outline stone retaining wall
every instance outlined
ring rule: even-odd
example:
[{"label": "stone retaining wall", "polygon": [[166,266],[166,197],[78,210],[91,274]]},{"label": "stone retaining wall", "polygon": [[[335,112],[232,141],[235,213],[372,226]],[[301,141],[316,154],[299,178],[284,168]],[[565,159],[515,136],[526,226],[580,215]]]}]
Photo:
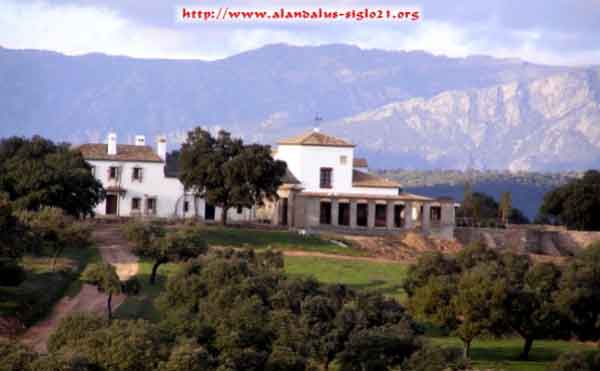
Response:
[{"label": "stone retaining wall", "polygon": [[505,229],[462,227],[456,227],[454,234],[456,239],[464,245],[475,242],[479,242],[491,248],[507,248],[520,253],[524,253],[528,252],[558,256],[567,256],[575,254],[579,250],[584,248],[594,241],[600,241],[600,232],[596,231],[573,231],[555,227],[548,226],[513,226]]}]

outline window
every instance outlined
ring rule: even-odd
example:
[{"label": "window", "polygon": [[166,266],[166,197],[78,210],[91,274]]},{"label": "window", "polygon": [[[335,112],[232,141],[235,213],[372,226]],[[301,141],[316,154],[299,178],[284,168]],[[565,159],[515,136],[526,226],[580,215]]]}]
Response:
[{"label": "window", "polygon": [[338,206],[338,224],[342,226],[349,226],[350,224],[350,204],[348,203],[339,203]]},{"label": "window", "polygon": [[242,206],[238,206],[237,209],[237,214],[242,214],[243,210],[243,207]]},{"label": "window", "polygon": [[141,182],[142,181],[143,173],[143,169],[139,167],[134,167],[132,170],[132,181],[137,181]]},{"label": "window", "polygon": [[147,213],[150,214],[156,214],[156,199],[154,198],[148,198],[146,201],[146,205]]},{"label": "window", "polygon": [[375,207],[375,226],[378,227],[386,227],[387,225],[387,205],[385,204],[376,204]]},{"label": "window", "polygon": [[347,156],[343,155],[341,156],[340,157],[340,164],[342,165],[346,165],[347,163]]},{"label": "window", "polygon": [[368,222],[368,204],[364,203],[360,203],[362,204],[357,204],[357,209],[356,222],[357,226],[359,226],[366,227]]},{"label": "window", "polygon": [[113,180],[118,180],[119,178],[119,168],[114,166],[110,166],[108,170],[108,179]]},{"label": "window", "polygon": [[321,203],[320,201],[320,224],[324,224],[327,225],[331,224],[331,202],[326,201],[322,201]]},{"label": "window", "polygon": [[320,188],[332,188],[332,169],[330,168],[321,168],[320,171]]},{"label": "window", "polygon": [[132,209],[134,211],[138,211],[140,210],[141,202],[140,198],[132,198],[131,210]]},{"label": "window", "polygon": [[187,213],[189,210],[189,201],[184,201],[183,208],[184,213]]}]

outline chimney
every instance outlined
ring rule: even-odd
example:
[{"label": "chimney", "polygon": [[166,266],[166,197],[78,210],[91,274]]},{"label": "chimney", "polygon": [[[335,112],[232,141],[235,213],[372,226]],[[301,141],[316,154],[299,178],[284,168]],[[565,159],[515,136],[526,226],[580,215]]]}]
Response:
[{"label": "chimney", "polygon": [[138,146],[145,146],[145,136],[141,135],[136,135],[135,138],[135,145]]},{"label": "chimney", "polygon": [[157,137],[157,153],[160,158],[164,161],[166,161],[167,147],[167,141],[166,137],[161,135]]},{"label": "chimney", "polygon": [[107,140],[108,148],[108,152],[107,150],[108,155],[117,155],[117,134],[113,132],[112,132],[108,134],[108,142]]}]

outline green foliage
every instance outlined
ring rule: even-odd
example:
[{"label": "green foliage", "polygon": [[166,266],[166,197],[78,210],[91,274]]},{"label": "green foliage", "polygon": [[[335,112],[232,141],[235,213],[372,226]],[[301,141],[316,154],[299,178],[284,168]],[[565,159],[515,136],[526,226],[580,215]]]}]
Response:
[{"label": "green foliage", "polygon": [[142,221],[135,219],[133,219],[123,226],[123,234],[128,241],[133,244],[136,249],[142,250],[153,243],[158,239],[164,236],[166,232],[165,227],[158,221]]},{"label": "green foliage", "polygon": [[97,315],[80,313],[72,315],[63,319],[50,337],[47,345],[48,351],[52,353],[57,352],[62,348],[68,346],[69,344],[87,336],[93,332],[104,328],[107,324],[106,320]]},{"label": "green foliage", "polygon": [[257,204],[262,204],[265,199],[271,199],[277,197],[276,191],[281,184],[281,177],[285,175],[286,166],[284,162],[275,160],[271,157],[270,147],[256,144],[244,145],[241,139],[233,138],[227,131],[220,131],[215,138],[207,131],[197,128],[188,133],[188,137],[181,149],[180,165],[181,169],[179,178],[187,189],[193,190],[200,196],[206,199],[208,203],[222,207],[222,224],[226,223],[228,209],[232,207],[251,207]]},{"label": "green foliage", "polygon": [[65,249],[72,248],[85,248],[91,246],[91,228],[75,221],[74,218],[68,215],[61,209],[53,207],[44,207],[39,211],[34,212],[25,210],[17,212],[20,222],[27,227],[27,234],[28,250],[39,253],[46,253],[54,257],[53,268],[58,257]]},{"label": "green foliage", "polygon": [[464,354],[468,357],[471,341],[482,334],[501,335],[513,331],[522,336],[525,342],[521,357],[527,359],[534,339],[549,338],[566,338],[570,335],[568,319],[561,312],[561,306],[555,299],[558,294],[561,271],[551,263],[532,265],[526,257],[508,253],[500,253],[477,244],[465,247],[456,257],[435,254],[425,255],[418,260],[416,265],[410,268],[405,286],[409,297],[409,308],[416,317],[439,327],[451,329],[464,342]]},{"label": "green foliage", "polygon": [[168,232],[160,225],[153,222],[148,223],[140,222],[130,222],[125,228],[125,233],[128,240],[134,243],[134,252],[141,257],[153,260],[154,263],[150,277],[150,283],[154,285],[157,272],[160,266],[169,262],[184,261],[202,254],[205,254],[208,250],[208,246],[204,238],[202,229],[194,226],[188,226],[168,231]]},{"label": "green foliage", "polygon": [[581,179],[576,179],[547,193],[544,197],[543,203],[540,209],[538,220],[547,222],[564,225],[571,229],[582,230],[600,230],[600,218],[598,218],[598,210],[600,210],[600,172],[595,170],[588,170]]},{"label": "green foliage", "polygon": [[213,368],[215,364],[215,361],[210,353],[205,348],[191,340],[188,339],[180,344],[173,347],[167,361],[162,363],[159,369],[161,371],[178,371],[182,370],[191,371],[205,371]]},{"label": "green foliage", "polygon": [[510,192],[503,192],[500,198],[499,209],[499,217],[506,223],[508,222],[510,217],[512,213],[512,197]]},{"label": "green foliage", "polygon": [[548,369],[550,371],[570,371],[574,370],[581,371],[592,371],[600,369],[600,352],[591,353],[587,354],[579,352],[580,353],[566,353],[561,355]]},{"label": "green foliage", "polygon": [[[86,283],[93,285],[101,292],[108,294],[107,303],[107,311],[108,319],[112,320],[112,299],[113,295],[118,295],[124,292],[122,284],[117,274],[115,267],[108,263],[105,262],[101,263],[96,263],[88,265],[81,275],[81,280]],[[139,287],[139,285],[131,285],[135,287]]]},{"label": "green foliage", "polygon": [[574,334],[580,339],[584,341],[590,340],[595,341],[600,340],[600,240],[589,246],[585,249],[569,263],[565,269],[560,282],[560,291],[557,300],[558,304],[563,310],[565,314],[569,317]]},{"label": "green foliage", "polygon": [[427,345],[412,354],[410,358],[404,362],[402,369],[413,371],[450,371],[465,370],[469,369],[468,363],[462,356],[459,350],[455,348],[443,348]]},{"label": "green foliage", "polygon": [[528,224],[530,220],[518,209],[513,207],[510,192],[503,193],[500,200],[500,204],[492,197],[484,193],[471,191],[470,185],[466,185],[465,190],[464,199],[456,214],[457,218],[462,218],[473,221],[482,226],[497,226],[499,220],[504,224],[508,223],[519,224]]},{"label": "green foliage", "polygon": [[86,162],[80,152],[71,150],[68,144],[56,144],[40,137],[35,136],[30,139],[16,137],[0,140],[0,192],[5,192],[14,203],[16,209],[39,210],[45,206],[61,208],[70,215],[77,217],[92,215],[95,205],[103,199],[104,193],[101,183],[95,179],[91,172],[91,168]]},{"label": "green foliage", "polygon": [[[84,318],[85,314],[73,320],[66,320],[61,323],[57,330],[60,335],[60,341],[55,341],[51,350],[51,354],[59,354],[63,352],[70,352],[84,358],[102,370],[152,370],[157,369],[159,364],[167,358],[165,350],[161,345],[161,333],[156,326],[144,321],[127,321],[115,320],[109,323],[103,322],[97,317]],[[68,335],[81,335],[75,338]]]},{"label": "green foliage", "polygon": [[0,192],[0,259],[14,260],[20,258],[26,250],[24,239],[25,230],[18,220],[13,214],[13,207],[6,194]]},{"label": "green foliage", "polygon": [[[325,286],[311,279],[287,278],[283,272],[283,260],[280,254],[269,251],[259,254],[249,251],[222,250],[184,263],[182,270],[169,279],[166,289],[157,302],[166,317],[162,326],[171,338],[183,337],[199,339],[198,344],[215,356],[219,365],[217,369],[246,370],[305,370],[312,366],[327,367],[344,353],[348,363],[355,352],[359,352],[363,364],[377,364],[387,370],[401,362],[420,346],[419,330],[400,304],[377,294],[360,294],[342,285]],[[369,359],[370,347],[382,352],[375,359]],[[361,340],[367,334],[370,341]]]}]

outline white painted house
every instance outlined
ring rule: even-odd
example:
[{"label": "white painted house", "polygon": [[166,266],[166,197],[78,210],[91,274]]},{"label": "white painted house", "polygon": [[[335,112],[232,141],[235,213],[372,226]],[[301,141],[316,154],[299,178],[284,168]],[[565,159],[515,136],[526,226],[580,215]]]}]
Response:
[{"label": "white painted house", "polygon": [[[354,157],[354,145],[344,140],[327,135],[315,130],[291,138],[280,140],[272,156],[287,163],[288,170],[278,191],[279,199],[259,208],[229,210],[228,219],[232,221],[265,222],[294,228],[313,229],[329,229],[367,233],[396,231],[416,228],[426,233],[432,233],[448,238],[452,237],[455,220],[453,200],[447,199],[436,199],[403,192],[400,184],[368,172],[367,160]],[[188,194],[178,179],[165,174],[167,144],[164,136],[157,139],[156,152],[146,144],[144,136],[136,136],[134,145],[117,144],[117,135],[110,133],[106,144],[85,144],[79,147],[84,157],[93,167],[96,178],[100,180],[107,192],[107,199],[96,207],[96,213],[100,215],[155,217],[197,218],[208,221],[220,219],[221,209],[207,204],[204,200]]]}]

